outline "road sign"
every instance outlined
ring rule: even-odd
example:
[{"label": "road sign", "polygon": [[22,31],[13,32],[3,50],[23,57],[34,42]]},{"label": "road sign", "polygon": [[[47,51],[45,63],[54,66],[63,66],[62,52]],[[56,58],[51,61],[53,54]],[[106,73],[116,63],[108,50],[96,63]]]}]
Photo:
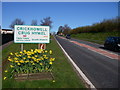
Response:
[{"label": "road sign", "polygon": [[38,49],[44,49],[45,51],[46,47],[46,44],[38,44]]},{"label": "road sign", "polygon": [[14,30],[14,42],[17,43],[49,43],[49,31],[50,27],[48,26],[36,26],[22,25],[15,25]]}]

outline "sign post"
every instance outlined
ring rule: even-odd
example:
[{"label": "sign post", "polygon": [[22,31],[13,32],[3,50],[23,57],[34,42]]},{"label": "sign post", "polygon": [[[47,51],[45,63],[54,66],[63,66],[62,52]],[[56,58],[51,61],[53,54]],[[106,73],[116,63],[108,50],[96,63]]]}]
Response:
[{"label": "sign post", "polygon": [[23,44],[21,44],[21,51],[23,51]]},{"label": "sign post", "polygon": [[36,26],[22,25],[15,25],[14,28],[15,29],[14,34],[14,43],[22,43],[21,46],[21,51],[23,51],[23,43],[38,43],[38,48],[42,49],[46,49],[46,43],[49,43],[49,37],[50,39],[49,33],[50,27],[48,26]]}]

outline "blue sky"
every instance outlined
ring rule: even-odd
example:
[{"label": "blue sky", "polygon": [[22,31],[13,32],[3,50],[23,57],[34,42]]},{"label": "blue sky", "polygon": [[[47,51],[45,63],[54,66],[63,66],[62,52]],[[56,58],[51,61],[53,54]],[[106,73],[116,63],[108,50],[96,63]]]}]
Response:
[{"label": "blue sky", "polygon": [[41,20],[46,17],[50,16],[52,21],[53,21],[53,29],[52,27],[51,31],[57,31],[59,26],[66,24],[67,24],[72,28],[74,28],[82,26],[91,25],[94,23],[96,23],[101,21],[104,19],[110,19],[115,17],[118,16],[118,3],[116,2],[33,2],[3,2],[2,5],[2,28],[9,28],[9,26],[14,19],[19,18],[24,21],[26,25],[30,25],[32,20],[37,20],[39,25]]}]

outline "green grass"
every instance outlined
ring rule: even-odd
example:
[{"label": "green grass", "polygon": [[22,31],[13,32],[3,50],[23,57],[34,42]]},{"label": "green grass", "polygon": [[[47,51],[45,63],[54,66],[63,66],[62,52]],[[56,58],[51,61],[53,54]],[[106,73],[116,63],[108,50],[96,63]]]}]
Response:
[{"label": "green grass", "polygon": [[[81,39],[79,40],[84,40],[96,43],[101,44],[103,44],[107,37],[112,36],[118,36],[120,33],[118,32],[101,32],[97,33],[88,33],[74,34],[73,33],[72,38]],[[119,34],[118,35],[118,33],[119,33]]]},{"label": "green grass", "polygon": [[[53,64],[53,74],[55,77],[55,81],[57,81],[53,83],[51,80],[40,80],[28,81],[24,81],[20,82],[16,81],[13,79],[9,79],[3,80],[3,88],[85,88],[85,87],[82,82],[79,78],[76,73],[73,69],[71,65],[68,61],[66,57],[63,53],[62,51],[54,39],[52,37],[51,43],[47,44],[47,49],[50,50],[50,48],[53,52],[53,57],[57,58],[56,59],[54,63]],[[10,46],[6,47],[3,51],[3,60],[6,60],[6,58],[9,54],[11,52],[15,52],[20,50],[20,44],[11,44]],[[32,48],[32,49],[37,48],[37,44],[24,44],[24,49],[28,50]],[[6,64],[6,69],[9,70],[8,66],[9,64],[9,62],[7,66]],[[7,74],[3,73],[3,76],[8,75],[9,75],[9,73]]]}]

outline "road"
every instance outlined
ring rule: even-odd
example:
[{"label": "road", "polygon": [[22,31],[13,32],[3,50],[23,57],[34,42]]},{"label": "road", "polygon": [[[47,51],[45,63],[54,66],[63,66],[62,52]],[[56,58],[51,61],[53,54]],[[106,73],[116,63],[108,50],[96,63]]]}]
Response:
[{"label": "road", "polygon": [[93,84],[96,88],[118,88],[119,86],[118,84],[119,80],[118,75],[120,78],[118,70],[118,66],[120,63],[120,59],[119,61],[116,57],[117,54],[115,54],[112,52],[106,51],[99,48],[100,47],[102,47],[102,45],[96,44],[91,43],[80,40],[74,39],[69,40],[64,38],[62,38],[58,36],[56,36],[56,40],[58,41],[68,54],[73,60],[76,64],[82,71]]}]

